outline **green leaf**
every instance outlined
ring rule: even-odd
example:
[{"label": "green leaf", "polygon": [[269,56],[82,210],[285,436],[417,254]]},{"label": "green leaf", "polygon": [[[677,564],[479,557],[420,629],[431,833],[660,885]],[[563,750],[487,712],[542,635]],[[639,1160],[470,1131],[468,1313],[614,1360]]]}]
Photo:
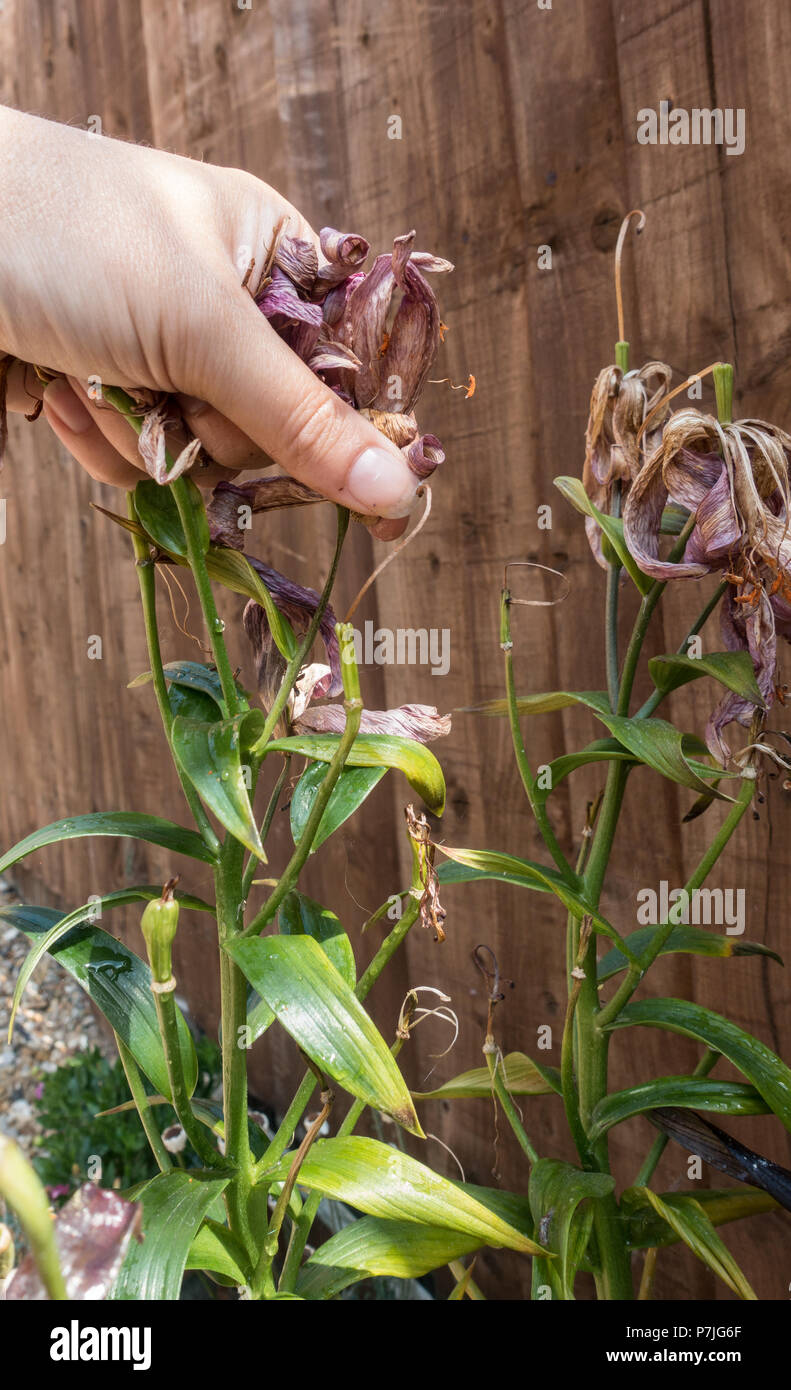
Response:
[{"label": "green leaf", "polygon": [[703,1206],[694,1197],[678,1196],[672,1199],[659,1196],[646,1187],[628,1189],[629,1204],[647,1202],[703,1263],[722,1279],[725,1284],[743,1300],[752,1301],[757,1297],[739,1267],[717,1233]]},{"label": "green leaf", "polygon": [[[75,927],[55,944],[48,954],[78,982],[132,1053],[135,1059],[158,1093],[170,1097],[170,1085],[159,1030],[154,1000],[150,988],[151,976],[147,965],[119,941],[95,926]],[[62,914],[53,909],[22,905],[0,907],[0,918],[23,932],[34,944],[60,922]],[[191,1095],[197,1080],[197,1060],[191,1036],[183,1016],[178,1013],[178,1024],[183,1069],[188,1090]]]},{"label": "green leaf", "polygon": [[[515,1051],[505,1057],[503,1063],[505,1083],[510,1094],[521,1096],[561,1093],[560,1073],[556,1068],[540,1067],[524,1054]],[[492,1099],[492,1082],[488,1066],[467,1071],[429,1092],[412,1092],[414,1100],[483,1098]]]},{"label": "green leaf", "polygon": [[[299,1186],[343,1201],[369,1215],[460,1231],[480,1242],[534,1254],[547,1253],[530,1238],[460,1185],[442,1177],[402,1151],[373,1139],[351,1136],[318,1141],[308,1152],[299,1171]],[[263,1179],[268,1182],[286,1179],[294,1155],[287,1153]]]},{"label": "green leaf", "polygon": [[[134,494],[135,511],[144,529],[159,548],[182,558],[186,558],[187,546],[176,501],[170,488],[162,486],[150,479],[143,479],[137,484]],[[205,554],[209,547],[209,526],[200,490],[191,479],[185,478],[190,504],[197,522],[201,550]]]},{"label": "green leaf", "polygon": [[[386,773],[386,767],[353,767],[342,770],[320,822],[311,849],[311,854],[355,812]],[[290,810],[291,831],[295,844],[301,838],[315,799],[322,782],[326,776],[326,766],[319,761],[309,765],[301,777],[292,795]]]},{"label": "green leaf", "polygon": [[[425,802],[434,814],[442,815],[445,804],[445,785],[441,767],[435,755],[425,746],[411,739],[388,735],[361,734],[355,739],[347,759],[347,767],[394,767],[403,772],[413,789]],[[323,762],[331,762],[342,736],[326,734],[288,737],[270,742],[264,751],[268,753],[275,751],[300,755]]]},{"label": "green leaf", "polygon": [[160,1173],[146,1185],[139,1199],[143,1207],[142,1244],[132,1240],[111,1296],[114,1300],[157,1301],[173,1301],[178,1299],[189,1252],[198,1230],[212,1205],[228,1185],[231,1175],[218,1177],[215,1172],[193,1169]]},{"label": "green leaf", "polygon": [[658,690],[667,693],[703,676],[710,676],[728,689],[749,700],[763,710],[766,705],[757,684],[751,657],[746,650],[717,652],[695,658],[676,653],[655,656],[648,661],[650,675]]},{"label": "green leaf", "polygon": [[[743,941],[733,936],[719,935],[695,926],[679,925],[673,929],[659,955],[682,953],[721,958],[757,955],[767,956],[783,965],[783,960],[777,953],[762,944]],[[599,960],[597,975],[601,983],[627,967],[628,961],[621,951],[615,948]],[[656,924],[639,928],[624,939],[634,955],[640,957],[649,945],[657,929]]]},{"label": "green leaf", "polygon": [[654,581],[642,572],[629,551],[624,538],[622,519],[611,517],[601,512],[588,497],[581,479],[569,476],[560,476],[553,480],[554,484],[577,511],[593,518],[610,543],[638,589],[643,595],[649,591]]},{"label": "green leaf", "polygon": [[680,1075],[659,1077],[649,1082],[606,1096],[595,1106],[591,1116],[589,1137],[593,1143],[614,1126],[634,1116],[658,1107],[677,1106],[722,1114],[767,1114],[770,1108],[752,1085],[730,1081],[718,1081],[707,1078]]},{"label": "green leaf", "polygon": [[[12,1040],[15,1018],[25,990],[37,964],[44,954],[50,952],[55,942],[75,927],[87,921],[92,923],[103,915],[104,911],[136,901],[158,899],[161,895],[161,885],[142,885],[132,888],[119,890],[92,901],[61,918],[44,937],[36,941],[23,962],[17,979],[8,1026],[8,1043]],[[214,909],[202,900],[176,891],[175,896],[183,907],[214,914]]]},{"label": "green leaf", "polygon": [[[769,1193],[754,1189],[711,1189],[685,1193],[661,1193],[661,1202],[671,1206],[680,1199],[691,1196],[703,1209],[714,1226],[780,1209]],[[622,1211],[628,1222],[628,1243],[632,1249],[642,1249],[673,1244],[679,1241],[680,1235],[649,1205],[631,1204],[629,1190],[622,1196]]]},{"label": "green leaf", "polygon": [[548,764],[548,776],[541,776],[540,783],[549,782],[548,786],[540,785],[537,780],[535,790],[536,798],[542,802],[546,801],[553,790],[572,772],[583,766],[602,761],[618,761],[636,764],[634,756],[615,739],[609,738],[594,741],[578,752],[562,755]]},{"label": "green leaf", "polygon": [[213,1220],[207,1218],[197,1231],[188,1251],[185,1263],[186,1270],[200,1269],[221,1275],[232,1284],[241,1285],[246,1284],[249,1265],[244,1247],[241,1242],[228,1228]]},{"label": "green leaf", "polygon": [[290,623],[277,607],[268,589],[242,551],[211,545],[207,559],[207,570],[210,577],[234,592],[245,594],[264,608],[271,633],[278,650],[286,661],[290,662],[299,650],[299,642]]},{"label": "green leaf", "polygon": [[134,838],[161,846],[173,852],[186,855],[210,864],[215,863],[211,852],[197,833],[160,818],[132,812],[106,812],[88,814],[59,820],[30,834],[11,849],[0,860],[0,874],[31,853],[47,845],[70,839],[96,835]]},{"label": "green leaf", "polygon": [[211,698],[203,692],[173,683],[168,689],[168,698],[173,718],[181,717],[193,722],[214,724],[220,721],[222,716]]},{"label": "green leaf", "polygon": [[299,1277],[297,1289],[307,1299],[333,1297],[338,1288],[371,1276],[387,1276],[404,1279],[419,1278],[451,1261],[478,1250],[484,1242],[477,1237],[443,1227],[369,1217],[363,1217],[329,1239],[310,1258]]},{"label": "green leaf", "polygon": [[791,1130],[791,1071],[769,1048],[726,1018],[691,1001],[669,998],[635,1000],[626,1005],[610,1027],[614,1029],[637,1025],[658,1027],[690,1037],[721,1053],[749,1080],[787,1129]]},{"label": "green leaf", "polygon": [[295,936],[304,935],[313,938],[320,946],[351,989],[356,985],[356,964],[351,943],[337,916],[328,909],[300,892],[293,891],[284,898],[279,910],[278,919],[280,935]]},{"label": "green leaf", "polygon": [[[551,693],[517,697],[517,707],[520,714],[531,715],[560,709],[575,704],[589,708],[608,729],[619,745],[637,761],[652,768],[669,780],[727,801],[734,800],[719,790],[710,779],[721,780],[724,776],[739,775],[725,773],[720,766],[712,766],[695,758],[694,754],[708,754],[707,747],[697,736],[677,730],[672,724],[657,718],[626,717],[612,713],[606,693],[593,691],[583,692],[556,691]],[[474,707],[472,712],[500,716],[508,714],[507,702],[501,698]]]},{"label": "green leaf", "polygon": [[542,1244],[559,1256],[559,1264],[551,1272],[558,1284],[560,1297],[565,1300],[573,1300],[574,1277],[587,1247],[593,1225],[595,1201],[607,1196],[614,1190],[614,1179],[608,1174],[584,1172],[560,1160],[542,1158],[534,1166],[531,1173],[528,1192],[536,1232]]},{"label": "green leaf", "polygon": [[628,953],[629,949],[616,930],[585,897],[581,890],[573,888],[559,871],[497,851],[483,851],[451,847],[440,844],[436,847],[447,857],[465,868],[469,872],[452,875],[445,872],[446,866],[442,865],[438,873],[441,883],[464,882],[480,878],[493,879],[531,888],[554,893],[568,910],[578,917],[589,915],[597,932],[617,942],[621,950]]},{"label": "green leaf", "polygon": [[227,830],[259,859],[266,861],[245,780],[245,766],[252,780],[252,761],[243,762],[243,758],[249,759],[251,745],[260,734],[265,721],[261,711],[251,710],[217,723],[198,723],[180,716],[175,719],[172,728],[173,747],[180,765],[205,803]]},{"label": "green leaf", "polygon": [[225,947],[258,993],[274,1012],[280,1023],[318,1067],[352,1094],[374,1108],[390,1114],[409,1131],[423,1137],[407,1086],[384,1040],[347,983],[320,946],[310,935],[239,938],[227,941]]}]

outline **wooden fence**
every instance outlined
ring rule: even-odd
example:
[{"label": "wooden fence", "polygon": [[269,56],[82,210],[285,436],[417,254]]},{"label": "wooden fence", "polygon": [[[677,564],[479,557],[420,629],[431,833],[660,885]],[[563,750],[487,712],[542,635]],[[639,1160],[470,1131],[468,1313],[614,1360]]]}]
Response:
[{"label": "wooden fence", "polygon": [[[6,0],[0,11],[0,100],[82,127],[98,114],[104,133],[247,169],[283,191],[317,227],[328,223],[363,232],[378,250],[415,225],[421,245],[455,261],[456,273],[442,284],[442,314],[450,328],[437,373],[459,383],[476,375],[475,397],[434,385],[422,399],[421,422],[441,436],[448,454],[430,523],[403,561],[388,568],[362,616],[388,627],[450,629],[451,670],[441,678],[416,665],[367,668],[366,701],[381,708],[415,698],[453,711],[502,693],[496,610],[505,560],[531,558],[566,572],[571,596],[557,608],[518,610],[515,659],[522,689],[599,688],[605,683],[600,635],[603,575],[593,566],[579,520],[551,487],[554,475],[580,471],[589,390],[616,337],[611,258],[621,216],[634,205],[646,210],[647,231],[626,253],[625,297],[634,361],[658,357],[672,364],[676,381],[718,358],[735,363],[738,414],[789,423],[791,288],[787,152],[791,135],[786,75],[791,9],[717,0],[555,0],[551,10],[528,0],[388,0],[254,0],[245,8],[230,0]],[[0,691],[3,782],[0,835],[3,847],[59,815],[129,807],[180,818],[186,812],[166,761],[150,688],[125,688],[147,666],[134,570],[125,536],[88,506],[119,500],[76,469],[45,430],[15,420],[3,482],[8,536],[0,554]],[[480,1063],[486,1005],[470,951],[486,942],[515,986],[495,1016],[501,1046],[536,1053],[538,1028],[551,1024],[557,1064],[564,1005],[563,924],[552,900],[506,887],[479,885],[447,894],[448,940],[441,948],[418,928],[370,1001],[377,1020],[389,1031],[408,985],[431,984],[450,994],[462,1020],[459,1042],[433,1073],[441,1079]],[[507,729],[461,712],[440,751],[449,785],[445,841],[542,856],[513,765]],[[683,884],[718,814],[681,826],[689,797],[643,772],[633,776],[604,911],[625,930],[634,924],[637,887]],[[405,880],[404,785],[395,775],[309,868],[309,891],[335,909],[353,936],[369,911]],[[675,955],[652,971],[648,993],[679,994],[720,1010],[791,1058],[787,973],[757,957],[723,962]],[[746,889],[749,937],[783,951],[791,868],[785,791],[772,780],[758,819],[742,825],[719,883]],[[133,880],[155,880],[171,867],[161,853],[108,841],[80,842],[39,852],[17,876],[26,898],[68,906]],[[469,1180],[522,1188],[527,1174],[516,1147],[486,1101],[431,1106],[425,1128],[455,1152]],[[667,99],[679,106],[745,109],[746,151],[730,158],[723,147],[638,145],[637,112]],[[332,517],[324,507],[258,527],[249,549],[301,580],[316,583],[330,558]],[[725,1236],[762,1298],[786,1298],[791,1275],[786,1214],[731,1227]],[[694,1045],[651,1030],[613,1042],[614,1086],[693,1066]],[[180,933],[178,973],[198,1018],[211,1027],[217,1008],[211,929],[199,922]],[[299,1069],[291,1043],[267,1037],[254,1052],[254,1083],[262,1100],[286,1101]],[[659,1256],[657,1297],[729,1297],[684,1250]],[[595,769],[570,778],[554,797],[556,831],[570,853],[601,778]],[[587,714],[562,711],[535,725],[542,762],[597,735]],[[524,1294],[527,1262],[491,1251],[480,1256],[475,1275],[492,1297]],[[557,1100],[527,1101],[526,1122],[541,1152],[572,1157]],[[613,1163],[620,1184],[631,1182],[654,1131],[638,1118],[614,1132]],[[339,578],[340,612],[382,552],[358,527]],[[693,586],[678,586],[652,650],[675,646],[698,606]],[[778,1122],[758,1118],[727,1127],[786,1165],[791,1152]],[[418,1088],[446,1037],[429,1023],[405,1052],[405,1073]],[[713,692],[701,681],[673,696],[673,712],[689,729],[703,730]],[[664,1186],[687,1185],[685,1153],[670,1144],[658,1174]],[[253,681],[238,622],[241,603],[224,605],[233,654]],[[167,656],[196,657],[196,646],[169,623],[161,600]],[[457,1171],[445,1150],[430,1140],[427,1154],[441,1171]],[[287,826],[277,824],[273,864],[288,850]],[[552,505],[552,530],[538,528],[537,507]],[[102,636],[102,660],[88,659],[89,638]],[[135,914],[117,924],[135,941]]]}]

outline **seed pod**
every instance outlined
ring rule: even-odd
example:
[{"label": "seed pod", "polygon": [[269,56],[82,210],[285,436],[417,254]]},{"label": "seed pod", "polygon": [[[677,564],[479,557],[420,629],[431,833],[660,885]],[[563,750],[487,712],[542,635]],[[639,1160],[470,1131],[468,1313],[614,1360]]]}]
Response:
[{"label": "seed pod", "polygon": [[174,895],[174,890],[177,879],[172,879],[164,886],[161,898],[149,901],[142,915],[141,927],[146,943],[147,951],[154,981],[158,983],[167,983],[172,977],[171,948],[178,926],[179,905]]}]

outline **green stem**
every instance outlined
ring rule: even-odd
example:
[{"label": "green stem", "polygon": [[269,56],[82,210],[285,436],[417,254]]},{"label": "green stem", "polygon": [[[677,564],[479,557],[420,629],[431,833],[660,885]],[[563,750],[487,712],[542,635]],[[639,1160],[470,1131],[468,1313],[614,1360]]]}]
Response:
[{"label": "green stem", "polygon": [[348,528],[350,513],[346,508],[337,507],[337,531],[335,551],[329,572],[318,604],[300,647],[288,665],[261,734],[252,749],[253,755],[261,757],[286,706],[289,694],[296,678],[308,655],[315,640],[333,588],[343,544]]},{"label": "green stem", "polygon": [[125,1075],[143,1128],[161,1173],[169,1171],[173,1165],[155,1122],[140,1071],[132,1054],[116,1032],[114,1038]]},{"label": "green stem", "polygon": [[336,751],[329,765],[327,773],[318,789],[302,834],[290,860],[269,898],[242,935],[246,936],[257,935],[272,921],[281,903],[294,886],[312,848],[315,836],[332,792],[344,767],[359,729],[362,712],[362,700],[358,697],[344,699],[346,723]]},{"label": "green stem", "polygon": [[[669,1136],[665,1134],[659,1134],[655,1140],[634,1182],[633,1186],[646,1186],[652,1178],[659,1161],[669,1141]],[[709,1074],[722,1054],[715,1050],[707,1048],[692,1073],[696,1077],[703,1077]]]},{"label": "green stem", "polygon": [[229,717],[233,717],[240,712],[240,705],[232,668],[223,636],[224,622],[218,615],[213,592],[205,561],[205,554],[198,526],[196,514],[190,499],[188,479],[181,477],[169,484],[178,509],[187,545],[187,554],[209,638],[216,667]]},{"label": "green stem", "polygon": [[504,587],[501,598],[500,644],[505,656],[505,679],[509,721],[516,761],[527,797],[540,832],[548,850],[569,886],[578,887],[575,874],[559,846],[548,817],[545,804],[538,798],[521,730],[513,669],[513,648],[510,619],[510,592]]},{"label": "green stem", "polygon": [[194,1150],[203,1161],[211,1167],[220,1166],[220,1156],[206,1136],[204,1128],[193,1113],[183,1072],[175,1000],[175,982],[167,991],[153,990],[159,1026],[171,1089],[171,1099],[179,1121]]},{"label": "green stem", "polygon": [[[628,715],[631,696],[638,662],[647,630],[656,607],[668,581],[656,580],[643,597],[627,650],[621,680],[621,690],[618,703],[617,712],[622,715]],[[695,525],[695,514],[689,517],[669,555],[669,562],[677,562],[683,554],[688,539]]]},{"label": "green stem", "polygon": [[242,914],[241,872],[244,852],[241,844],[229,836],[215,873],[215,881],[221,978],[221,1019],[225,1156],[236,1172],[225,1193],[230,1224],[246,1245],[254,1259],[255,1250],[247,1215],[247,1203],[253,1183],[254,1162],[249,1147],[246,1050],[242,1042],[247,1012],[247,981],[239,968],[224,949],[225,944],[240,933]]},{"label": "green stem", "polygon": [[[173,717],[162,660],[156,613],[156,591],[154,569],[148,546],[142,538],[133,533],[132,539],[142,603],[147,646],[157,704],[176,771],[186,799],[204,841],[214,856],[220,851],[220,844],[194,788],[185,775],[173,753],[171,735]],[[127,499],[127,512],[130,520],[137,520],[133,494],[129,493]]]},{"label": "green stem", "polygon": [[[611,708],[613,712],[618,708],[619,688],[618,622],[619,595],[621,567],[620,562],[610,563],[607,574],[606,599],[606,657],[607,685]],[[617,518],[620,514],[621,488],[620,480],[616,480],[613,485],[610,509],[610,515]]]},{"label": "green stem", "polygon": [[[610,1026],[634,992],[644,975],[663,948],[683,913],[684,895],[673,906],[666,922],[657,927],[648,946],[641,956],[639,966],[630,965],[624,979],[610,1002],[599,1011],[596,1021],[596,1028],[600,1031]],[[755,788],[755,780],[753,776],[744,778],[740,792],[722,826],[686,883],[684,892],[690,894],[702,885],[714,865],[717,861],[752,801]]]}]

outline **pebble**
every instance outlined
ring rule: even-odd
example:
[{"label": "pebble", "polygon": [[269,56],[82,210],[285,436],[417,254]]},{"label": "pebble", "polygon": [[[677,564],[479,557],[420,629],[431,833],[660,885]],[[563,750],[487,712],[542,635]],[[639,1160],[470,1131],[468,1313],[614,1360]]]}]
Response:
[{"label": "pebble", "polygon": [[[35,1104],[35,1093],[43,1074],[50,1074],[71,1055],[99,1046],[109,1058],[113,1048],[101,1031],[86,995],[77,983],[53,961],[45,957],[40,961],[24,995],[17,1014],[12,1044],[4,1043],[17,976],[30,947],[29,939],[12,925],[0,931],[0,1058],[0,1131],[16,1140],[29,1158],[34,1153],[34,1139],[40,1131]],[[4,905],[14,900],[7,881],[0,880],[0,900]]]}]

